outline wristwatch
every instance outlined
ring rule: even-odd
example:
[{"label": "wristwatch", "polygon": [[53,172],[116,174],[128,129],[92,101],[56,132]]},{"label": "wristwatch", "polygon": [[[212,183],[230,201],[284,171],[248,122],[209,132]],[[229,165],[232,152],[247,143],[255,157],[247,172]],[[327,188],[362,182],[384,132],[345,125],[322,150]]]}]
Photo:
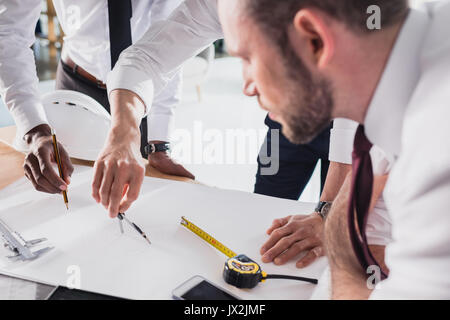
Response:
[{"label": "wristwatch", "polygon": [[150,143],[145,146],[145,151],[147,155],[152,154],[158,152],[163,152],[170,151],[170,143],[166,142],[164,143]]},{"label": "wristwatch", "polygon": [[322,201],[320,201],[317,205],[315,209],[315,213],[316,212],[321,216],[323,220],[325,220],[327,216],[332,205],[332,202]]}]

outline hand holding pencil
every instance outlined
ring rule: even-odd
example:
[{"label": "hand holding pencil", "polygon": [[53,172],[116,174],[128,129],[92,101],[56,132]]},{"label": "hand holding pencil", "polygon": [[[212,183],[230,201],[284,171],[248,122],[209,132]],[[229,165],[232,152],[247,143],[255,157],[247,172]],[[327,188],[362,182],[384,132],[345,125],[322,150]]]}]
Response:
[{"label": "hand holding pencil", "polygon": [[[54,194],[59,193],[67,189],[72,173],[74,169],[69,156],[67,152],[60,143],[57,144],[61,166],[62,166],[62,174],[59,174],[54,168],[54,164],[57,163],[51,128],[47,123],[36,127],[29,131],[24,137],[25,142],[28,144],[30,152],[26,155],[24,165],[24,173],[37,191]],[[62,180],[61,176],[65,177]]]}]

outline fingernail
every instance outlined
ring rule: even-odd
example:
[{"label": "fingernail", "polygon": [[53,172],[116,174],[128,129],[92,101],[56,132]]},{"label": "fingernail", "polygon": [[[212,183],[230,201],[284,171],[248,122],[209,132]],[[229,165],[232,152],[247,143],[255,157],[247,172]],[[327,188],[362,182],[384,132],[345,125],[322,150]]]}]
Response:
[{"label": "fingernail", "polygon": [[281,259],[280,258],[276,258],[274,261],[275,264],[277,265],[281,264]]},{"label": "fingernail", "polygon": [[265,264],[266,263],[270,262],[269,256],[265,255],[262,256],[262,260]]},{"label": "fingernail", "polygon": [[64,185],[60,185],[59,189],[60,187],[60,190],[64,190],[62,191],[66,190],[66,186]]},{"label": "fingernail", "polygon": [[260,250],[260,252],[262,255],[265,254],[266,250],[267,251],[265,247],[262,247]]},{"label": "fingernail", "polygon": [[297,262],[297,267],[299,268],[303,268],[304,264],[303,262],[299,262],[298,264]]}]

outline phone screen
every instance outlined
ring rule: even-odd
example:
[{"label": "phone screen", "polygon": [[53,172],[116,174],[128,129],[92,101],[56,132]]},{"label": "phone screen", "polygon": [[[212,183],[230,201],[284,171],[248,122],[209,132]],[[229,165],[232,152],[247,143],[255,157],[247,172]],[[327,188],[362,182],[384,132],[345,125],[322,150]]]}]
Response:
[{"label": "phone screen", "polygon": [[182,298],[186,300],[238,300],[236,298],[226,292],[214,286],[207,281],[203,281],[182,295]]}]

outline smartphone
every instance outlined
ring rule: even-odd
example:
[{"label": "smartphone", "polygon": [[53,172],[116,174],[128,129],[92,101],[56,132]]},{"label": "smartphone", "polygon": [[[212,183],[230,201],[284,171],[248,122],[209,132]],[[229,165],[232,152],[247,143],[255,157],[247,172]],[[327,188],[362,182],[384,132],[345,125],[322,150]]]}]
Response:
[{"label": "smartphone", "polygon": [[174,299],[181,300],[240,300],[239,298],[212,283],[199,275],[198,275],[191,278],[173,290],[172,294]]},{"label": "smartphone", "polygon": [[58,286],[53,290],[47,298],[47,300],[127,300],[125,299],[116,297],[97,293],[91,292],[75,289],[71,289],[62,286]]}]

